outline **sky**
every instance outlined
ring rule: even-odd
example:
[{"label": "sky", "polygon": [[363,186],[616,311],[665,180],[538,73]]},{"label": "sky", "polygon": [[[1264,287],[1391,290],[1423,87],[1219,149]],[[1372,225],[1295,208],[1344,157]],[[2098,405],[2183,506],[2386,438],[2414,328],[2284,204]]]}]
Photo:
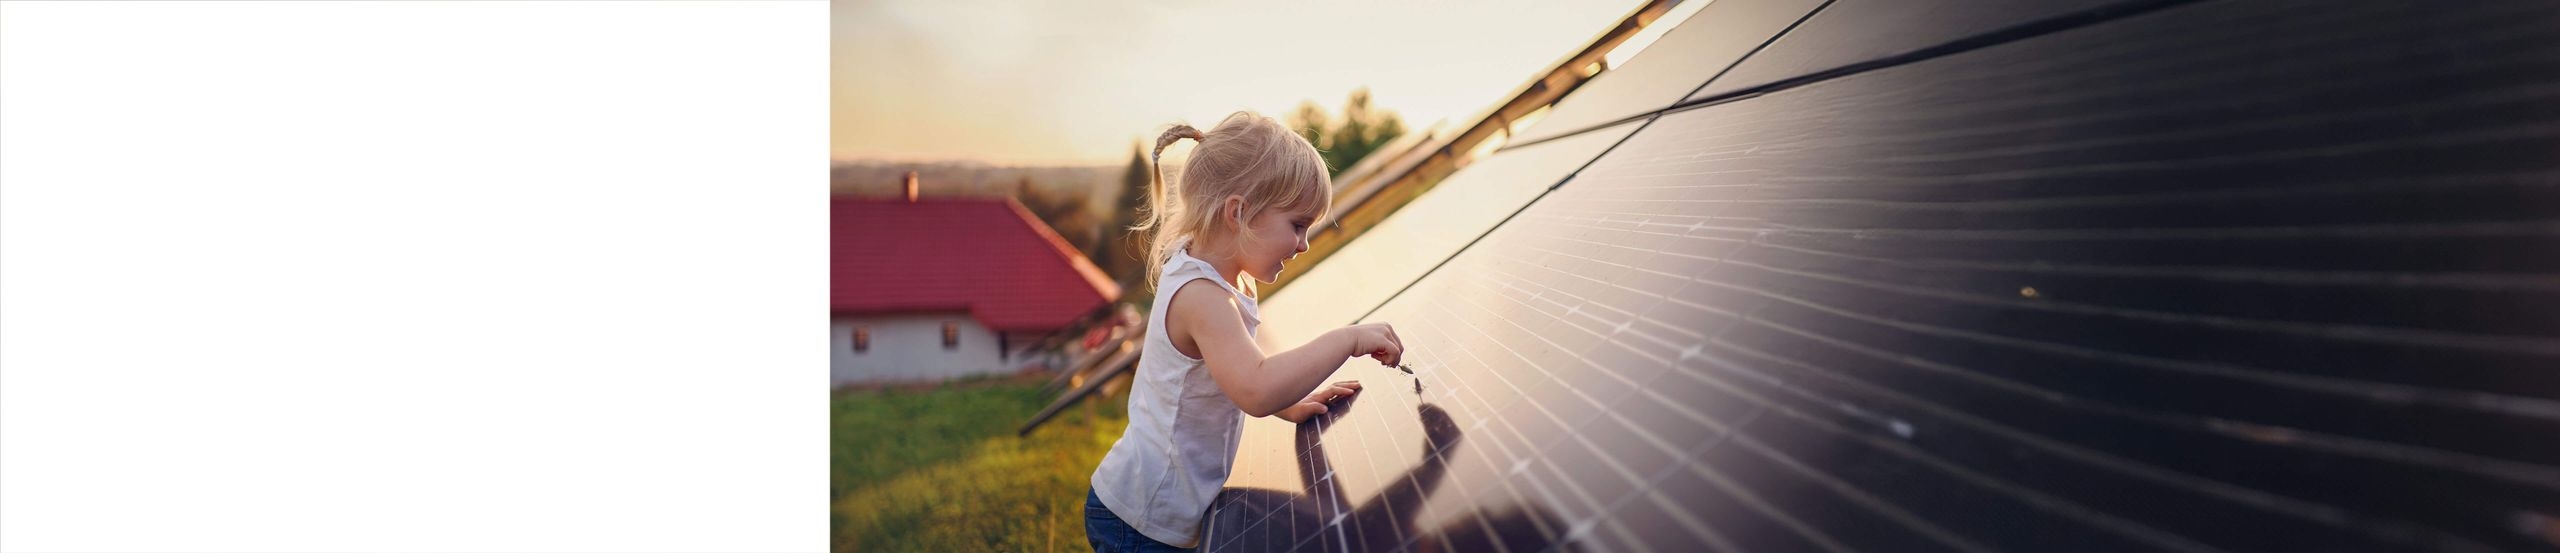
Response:
[{"label": "sky", "polygon": [[1265,2],[1148,2],[1117,0],[1062,2],[994,2],[974,0],[834,0],[832,15],[831,156],[838,160],[971,160],[1010,164],[1125,164],[1136,142],[1177,121],[1205,128],[1241,108],[1281,118],[1308,99],[1337,112],[1352,89],[1368,86],[1375,106],[1400,113],[1410,129],[1472,116],[1612,26],[1640,3],[1634,0],[1551,1]]}]

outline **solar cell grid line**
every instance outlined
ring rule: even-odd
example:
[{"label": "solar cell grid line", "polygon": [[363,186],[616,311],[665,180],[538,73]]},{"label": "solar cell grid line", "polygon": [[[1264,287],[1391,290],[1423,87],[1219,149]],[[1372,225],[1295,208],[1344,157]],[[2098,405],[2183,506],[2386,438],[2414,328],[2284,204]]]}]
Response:
[{"label": "solar cell grid line", "polygon": [[[1628,466],[1619,460],[1630,450],[1617,446],[1605,446],[1594,442],[1579,430],[1599,419],[1612,418],[1614,411],[1602,411],[1590,420],[1572,423],[1576,431],[1565,433],[1572,440],[1552,440],[1534,451],[1541,457],[1560,459],[1559,465],[1573,464],[1572,459],[1597,454],[1597,460],[1628,481],[1628,486],[1592,490],[1591,497],[1598,499],[1601,505],[1594,505],[1605,511],[1611,497],[1624,498],[1629,489],[1641,486],[1649,478],[1636,474],[1636,470],[1653,471],[1649,465],[1640,469]],[[1650,444],[1669,450],[1673,455],[1678,452],[1677,448],[1664,445],[1660,438],[1642,434],[1614,434],[1631,436],[1642,435]],[[1586,517],[1575,522],[1577,526],[1588,527],[1593,519]],[[1626,530],[1611,523],[1609,531],[1623,534]],[[1601,485],[1615,485],[1616,481],[1600,481]]]},{"label": "solar cell grid line", "polygon": [[[2360,29],[2359,38],[2375,41],[2412,39],[2453,30],[2479,33],[2479,40],[2496,41],[2523,36],[2516,28],[2478,30],[2517,15],[2530,15],[2530,9],[2521,3],[2464,10],[2412,10],[2414,6],[2367,3],[2334,9],[2275,11],[2252,15],[2247,24],[2222,24],[2191,27],[2185,39],[2195,44],[2247,39],[2262,42],[2261,48],[2194,53],[2168,60],[2152,54],[2156,44],[2136,41],[2084,43],[2074,56],[2021,60],[2003,73],[1991,73],[1947,81],[1959,87],[1980,81],[2026,74],[2052,75],[2058,82],[2089,73],[2136,70],[2158,70],[2165,67],[2205,68],[2228,79],[2239,69],[2269,72],[2293,72],[2295,76],[2338,77],[2333,64],[2357,62],[2313,59],[2273,67],[2256,62],[2271,58],[2300,58],[2337,45],[2339,34],[2294,32],[2357,22],[2383,9],[2402,24],[2389,27]],[[2133,99],[2152,96],[2159,92],[2198,87],[2212,88],[2223,83],[2207,78],[2186,82],[2130,82],[2100,90],[2037,90],[2039,98],[2021,106],[2030,106],[2098,96]],[[1726,90],[1693,95],[1687,103],[1730,92]],[[1888,113],[1877,116],[1888,118],[1908,116]],[[1710,89],[1723,88],[1723,83],[1709,85]],[[2410,46],[2424,48],[2432,45],[2418,43]]]},{"label": "solar cell grid line", "polygon": [[[1741,550],[1801,550],[1848,551],[1848,547],[1819,530],[1808,526],[1734,483],[1730,479],[1696,461],[1707,452],[1724,443],[1732,435],[1729,429],[1692,448],[1682,459],[1690,461],[1666,467],[1649,480],[1654,483],[1638,494],[1620,498],[1609,510],[1613,524],[1626,520],[1615,514],[1638,498],[1653,505],[1652,514],[1670,516],[1670,524],[1682,527],[1695,536],[1718,536],[1708,522],[1692,512],[1684,503],[1694,504],[1700,501],[1700,497],[1684,494],[1676,497],[1665,493],[1667,481],[1683,471],[1707,479],[1718,490],[1738,498],[1752,510],[1772,517],[1804,541],[1778,546],[1743,547],[1721,538],[1709,542],[1720,549]],[[1753,409],[1730,426],[1737,427],[1748,425],[1763,410]],[[1688,544],[1665,543],[1656,538],[1643,543],[1651,547],[1683,547]],[[1639,517],[1648,511],[1629,511],[1629,518]]]},{"label": "solar cell grid line", "polygon": [[[2198,124],[2209,123],[2214,114],[2243,109],[2284,109],[2286,101],[2309,95],[2376,94],[2380,89],[2400,83],[2453,80],[2491,81],[2515,77],[2511,71],[2501,71],[2494,65],[2421,66],[2405,72],[2376,73],[2322,81],[2299,89],[2243,88],[2204,99],[2176,102],[2144,102],[2136,105],[2075,113],[2064,117],[2040,118],[1981,128],[1961,128],[1886,138],[1892,142],[1916,143],[1940,140],[1978,139],[2062,129],[2077,125],[2156,122],[2174,118],[2194,118]],[[2550,45],[2525,41],[2534,37],[2525,31],[2515,31],[2517,42],[2513,50],[2493,55],[2499,58],[2547,64],[2552,57]],[[2540,96],[2542,89],[2527,83],[2520,90],[2461,93],[2462,103],[2508,102]],[[2145,90],[2107,90],[2102,94],[2095,91],[2070,91],[2078,104],[2140,101]],[[2221,78],[2232,81],[2264,78],[2264,75],[2228,74]],[[2365,114],[2374,110],[2353,110],[2328,116],[2342,118]],[[2315,71],[2299,71],[2302,78],[2318,78]],[[2184,87],[2185,82],[2151,85]],[[1944,119],[1947,114],[1935,114],[1926,117]],[[2044,103],[2064,104],[2056,99]]]},{"label": "solar cell grid line", "polygon": [[[1525,504],[1527,495],[1516,487],[1512,481],[1504,477],[1513,460],[1524,460],[1505,443],[1493,440],[1484,419],[1478,417],[1469,432],[1477,436],[1469,442],[1478,445],[1473,454],[1443,452],[1454,458],[1455,465],[1451,485],[1461,496],[1458,509],[1473,506]],[[1483,536],[1498,536],[1500,532],[1482,509],[1469,509],[1466,516],[1475,522]],[[1469,397],[1477,398],[1478,408],[1460,407],[1459,411],[1493,412],[1483,406],[1481,396],[1452,394],[1451,398],[1463,401]],[[1542,535],[1553,535],[1555,531],[1546,528],[1544,520],[1530,519],[1529,523]],[[1472,481],[1463,477],[1471,469],[1491,477],[1490,481]],[[1509,550],[1502,540],[1493,540],[1488,544],[1497,549]],[[1496,493],[1477,494],[1476,489],[1492,489]],[[1481,446],[1490,443],[1494,450],[1484,451]],[[1505,422],[1502,430],[1510,431]]]},{"label": "solar cell grid line", "polygon": [[[1736,343],[1723,343],[1723,341],[1718,341],[1714,346],[1723,346],[1723,348],[1731,348],[1731,351],[1748,351],[1748,353],[1759,353],[1759,351],[1753,351],[1745,346],[1736,346]],[[1797,364],[1797,366],[1802,366],[1802,364]],[[1848,381],[1848,379],[1843,379],[1843,381]]]},{"label": "solar cell grid line", "polygon": [[[2371,492],[2371,489],[2368,489],[2368,492],[2358,492],[2358,494],[2376,494],[2376,492]],[[2263,479],[2260,479],[2260,484],[2263,484]],[[2186,471],[2191,471],[2191,465],[2188,470],[2187,468]],[[2368,504],[2368,507],[2371,507],[2371,504]]]},{"label": "solar cell grid line", "polygon": [[[1400,513],[1395,501],[1400,491],[1396,488],[1413,489],[1419,484],[1409,478],[1423,476],[1425,470],[1445,470],[1445,466],[1435,469],[1426,467],[1431,458],[1420,454],[1420,448],[1406,448],[1389,440],[1392,435],[1386,427],[1386,420],[1381,417],[1362,417],[1355,424],[1365,421],[1355,433],[1365,458],[1372,463],[1374,474],[1383,479],[1379,484],[1379,491],[1364,501],[1364,508],[1375,508],[1379,516],[1358,521],[1370,544],[1406,544],[1419,529],[1408,532],[1411,512]],[[1400,394],[1386,393],[1384,397],[1392,401],[1402,399]],[[1386,469],[1375,468],[1383,456]],[[1397,461],[1412,459],[1409,470],[1406,464]]]},{"label": "solar cell grid line", "polygon": [[[1389,445],[1375,451],[1418,452],[1428,462],[1440,462],[1445,467],[1448,444],[1430,435],[1435,431],[1455,431],[1455,420],[1442,419],[1450,426],[1444,430],[1430,427],[1437,421],[1428,420],[1422,421],[1421,443],[1409,443],[1402,439],[1400,433],[1388,428],[1386,418],[1372,418],[1376,434]],[[1414,530],[1396,548],[1407,548],[1422,537],[1429,525],[1422,522],[1432,518],[1433,513],[1420,503],[1434,491],[1426,482],[1416,479],[1407,479],[1399,482],[1412,493],[1400,500],[1390,496],[1386,504],[1391,513],[1405,513],[1416,520],[1409,520],[1401,526]],[[1395,403],[1395,413],[1407,409],[1417,412],[1440,408],[1416,398],[1406,398],[1403,394],[1389,393],[1383,397]],[[1443,473],[1442,479],[1453,478]],[[1446,486],[1451,484],[1443,482],[1438,485]]]},{"label": "solar cell grid line", "polygon": [[[1344,418],[1341,426],[1335,427],[1336,447],[1328,447],[1329,452],[1346,446],[1351,448],[1350,453],[1358,459],[1357,467],[1368,469],[1364,473],[1356,469],[1352,473],[1371,475],[1384,479],[1387,472],[1379,468],[1373,454],[1375,450],[1366,442],[1364,433],[1360,431],[1359,423],[1374,417]],[[1357,549],[1367,549],[1366,545],[1378,543],[1384,539],[1373,539],[1370,533],[1378,529],[1366,528],[1358,524],[1359,520],[1351,516],[1355,510],[1368,504],[1376,496],[1364,497],[1356,496],[1341,499],[1337,505],[1347,511],[1331,518],[1326,522],[1340,535],[1348,536],[1352,541],[1346,542],[1346,550]],[[1337,493],[1349,486],[1344,483],[1343,473],[1337,472],[1336,487]]]},{"label": "solar cell grid line", "polygon": [[[2254,277],[2258,279],[2311,284],[2327,283],[2344,284],[2380,284],[2405,286],[2414,285],[2467,285],[2498,290],[2548,290],[2553,286],[2551,277],[2492,273],[2465,273],[2437,274],[2400,272],[2356,271],[2337,272],[2341,277],[2326,277],[2330,272],[2275,268],[2239,267],[2219,270],[2212,266],[2136,267],[2053,263],[2032,264],[1981,262],[1963,259],[1939,260],[1900,260],[1791,246],[1792,250],[1828,256],[1918,267],[1972,264],[1981,267],[2052,272],[2068,270],[2112,270],[2141,273],[2145,276],[2207,278],[2234,280]],[[2204,273],[2195,275],[2167,274],[2168,269],[2190,268]],[[1838,241],[1832,237],[1822,236],[1807,237],[1781,236],[1781,238]],[[2498,195],[2509,191],[2502,190],[2483,191]],[[2447,194],[2462,194],[2462,190],[2452,190]],[[1880,238],[1871,235],[1852,238]]]},{"label": "solar cell grid line", "polygon": [[[1680,459],[1687,461],[1664,467],[1650,479],[1651,485],[1640,492],[1644,499],[1655,504],[1657,508],[1677,514],[1686,514],[1664,491],[1675,475],[1686,474],[1708,483],[1710,488],[1746,508],[1749,513],[1759,515],[1786,532],[1756,532],[1782,541],[1752,546],[1753,550],[1800,550],[1849,551],[1854,549],[1846,543],[1853,538],[1833,534],[1806,521],[1774,503],[1732,475],[1701,461],[1705,454],[1727,441],[1731,432],[1718,434],[1692,448]],[[1747,426],[1752,418],[1765,410],[1755,408],[1732,426]],[[1634,497],[1620,498],[1620,506],[1630,502]],[[1696,497],[1683,497],[1687,502],[1698,502]],[[1617,507],[1613,506],[1611,514],[1615,516]],[[1743,526],[1758,521],[1745,521]],[[1796,540],[1783,540],[1789,536]]]},{"label": "solar cell grid line", "polygon": [[[1718,343],[1728,350],[1747,356],[1802,368],[1807,372],[1821,374],[1827,378],[1832,378],[1854,383],[1855,381],[1837,375],[1815,366],[1781,356],[1739,345]],[[1961,412],[1945,410],[1942,406],[1922,405],[1922,409],[1941,413],[1949,417],[1961,418],[1969,416]],[[1895,396],[1907,401],[1918,402],[1905,396],[1899,396],[1888,389],[1871,389],[1878,390],[1878,395]]]},{"label": "solar cell grid line", "polygon": [[[1498,429],[1478,424],[1472,432],[1475,436],[1463,441],[1480,445],[1490,443],[1500,450],[1483,455],[1454,454],[1444,450],[1441,454],[1454,456],[1459,464],[1453,467],[1449,485],[1464,491],[1469,499],[1462,501],[1461,506],[1523,502],[1521,492],[1508,481],[1496,481],[1489,487],[1496,488],[1497,494],[1510,498],[1499,503],[1479,498],[1472,490],[1478,486],[1486,486],[1486,482],[1471,482],[1463,476],[1471,469],[1494,475],[1502,474],[1499,465],[1506,464],[1507,459],[1517,458],[1525,462],[1527,458],[1510,451],[1511,445],[1486,431]],[[1476,520],[1475,524],[1489,535],[1494,535],[1492,523],[1483,520],[1484,513],[1476,511],[1467,513],[1466,517]],[[1509,431],[1507,424],[1497,430]],[[1494,457],[1490,454],[1500,454],[1501,458]],[[1438,528],[1447,529],[1447,525],[1443,524]]]},{"label": "solar cell grid line", "polygon": [[[1368,537],[1363,543],[1369,544],[1410,542],[1413,533],[1405,531],[1410,514],[1399,516],[1399,511],[1393,500],[1399,487],[1410,489],[1415,483],[1398,476],[1396,471],[1376,468],[1380,457],[1387,457],[1390,470],[1398,466],[1391,460],[1400,455],[1411,455],[1411,451],[1391,442],[1383,417],[1361,417],[1351,423],[1356,427],[1353,434],[1359,441],[1359,450],[1368,454],[1361,456],[1372,464],[1372,473],[1381,478],[1377,492],[1362,501],[1364,510],[1375,504],[1380,517],[1353,521],[1362,526],[1361,531]],[[1382,394],[1388,401],[1401,399],[1400,394]]]},{"label": "solar cell grid line", "polygon": [[[1657,438],[1652,438],[1648,433],[1644,433],[1644,425],[1637,425],[1624,417],[1618,417],[1618,412],[1608,412],[1608,417],[1621,425],[1633,425],[1633,435],[1645,435],[1658,448],[1665,448],[1676,457],[1679,450],[1676,445],[1668,445]],[[1667,407],[1678,407],[1662,397],[1658,394],[1651,394],[1651,392],[1646,392],[1652,399],[1656,399],[1656,402],[1667,402]],[[1825,538],[1820,538],[1820,535],[1815,535],[1815,539],[1820,543],[1829,543]],[[1622,497],[1614,504],[1622,504],[1626,501],[1626,497]],[[1718,476],[1709,473],[1710,479],[1718,479]],[[1667,469],[1677,469],[1677,466],[1667,466]],[[1731,486],[1725,486],[1725,489],[1731,489]],[[1646,481],[1654,481],[1654,479],[1646,479]],[[1784,515],[1777,515],[1777,517],[1784,517]],[[1659,479],[1658,475],[1655,479]],[[1764,507],[1763,503],[1760,507]]]},{"label": "solar cell grid line", "polygon": [[2202,315],[2151,309],[2127,308],[2071,301],[2017,301],[2010,296],[2026,296],[2022,293],[1997,295],[1968,291],[1952,291],[1922,286],[1900,285],[1790,269],[1749,262],[1735,264],[1773,273],[1782,273],[1874,289],[1942,299],[1953,302],[2102,317],[2121,321],[2211,328],[2239,332],[2370,343],[2379,347],[2410,347],[2457,350],[2493,355],[2551,356],[2556,345],[2550,340],[2526,337],[2426,330],[2375,325],[2288,321],[2218,315]]},{"label": "solar cell grid line", "polygon": [[[1455,390],[1476,397],[1481,410],[1474,427],[1477,432],[1499,431],[1503,434],[1485,436],[1479,443],[1490,443],[1500,450],[1503,462],[1493,467],[1505,482],[1526,482],[1537,492],[1543,504],[1554,504],[1553,495],[1542,482],[1519,478],[1527,473],[1534,461],[1533,456],[1524,454],[1520,449],[1526,445],[1510,443],[1514,441],[1535,443],[1533,439],[1523,434],[1509,419],[1498,414],[1519,411],[1494,404],[1475,393],[1476,387],[1452,382]],[[1550,540],[1562,535],[1561,529],[1549,527],[1546,517],[1530,517],[1531,521],[1540,527],[1540,534]],[[1490,364],[1476,355],[1472,350],[1458,350],[1459,354],[1474,362],[1474,366],[1491,368]],[[1499,372],[1488,372],[1507,386],[1514,386]],[[1526,398],[1527,394],[1518,392],[1513,398]],[[1528,499],[1528,494],[1519,494],[1520,499]],[[1435,329],[1446,333],[1453,329]]]},{"label": "solar cell grid line", "polygon": [[[1674,512],[1674,515],[1678,515],[1688,522],[1692,522],[1692,530],[1695,530],[1695,517],[1691,517],[1685,512]],[[1723,543],[1723,541],[1718,538],[1713,538],[1713,535],[1702,535],[1702,538],[1707,538],[1712,543]],[[1620,504],[1626,503],[1626,499],[1620,499]],[[1724,548],[1731,548],[1731,543],[1728,543]],[[1659,397],[1655,398],[1659,400]],[[1619,421],[1623,423],[1623,420]]]},{"label": "solar cell grid line", "polygon": [[[1306,458],[1309,467],[1324,467],[1320,472],[1328,485],[1324,486],[1323,509],[1319,511],[1321,525],[1310,539],[1328,539],[1335,540],[1324,544],[1326,551],[1347,551],[1351,543],[1348,531],[1339,524],[1341,518],[1347,515],[1349,506],[1341,495],[1339,473],[1325,455],[1309,453]],[[1319,445],[1323,432],[1331,430],[1331,421],[1319,421]]]},{"label": "solar cell grid line", "polygon": [[2342,110],[2290,118],[2183,127],[2152,132],[2120,133],[2082,140],[2058,141],[1961,151],[1881,157],[1875,161],[1905,163],[1967,161],[2000,157],[2050,153],[2117,145],[2162,141],[2226,137],[2251,132],[2279,131],[2315,124],[2338,123],[2391,117],[2442,116],[2458,110],[2505,112],[2547,102],[2560,93],[2548,85],[2486,91],[2451,97],[2430,104]]},{"label": "solar cell grid line", "polygon": [[[1548,443],[1541,445],[1534,440],[1530,440],[1522,433],[1518,433],[1518,428],[1511,428],[1507,417],[1495,417],[1495,422],[1503,422],[1505,429],[1516,435],[1520,435],[1527,443],[1521,443],[1521,448],[1526,448],[1527,453],[1533,453],[1533,456],[1521,456],[1518,466],[1514,466],[1510,474],[1528,474],[1527,469],[1555,469],[1539,459],[1550,454],[1549,448],[1554,448],[1555,443]],[[1590,507],[1600,507],[1596,499],[1592,499],[1592,495],[1582,491],[1582,486],[1568,476],[1567,479],[1559,479],[1570,492],[1574,492],[1574,497],[1582,497],[1586,502],[1590,502]],[[1561,543],[1567,543],[1575,538],[1581,538],[1572,530],[1568,530],[1564,535],[1556,535],[1556,539]],[[1580,520],[1575,520],[1571,524],[1580,527],[1590,521],[1590,517],[1580,517]],[[1626,531],[1621,527],[1609,527],[1622,538],[1626,538]],[[1582,445],[1587,445],[1587,448],[1597,448],[1597,445],[1590,445],[1586,440],[1582,440]],[[1540,479],[1531,479],[1534,485]],[[1620,468],[1620,474],[1626,475]],[[1555,416],[1549,412],[1549,417]],[[1543,406],[1538,410],[1544,410]]]},{"label": "solar cell grid line", "polygon": [[[1922,459],[1969,481],[2012,496],[2039,509],[2123,534],[2127,537],[2142,540],[2158,546],[2176,549],[2199,549],[2204,547],[2184,538],[2048,494],[2041,493],[1936,459]],[[1807,420],[1818,420],[1805,412],[1833,411],[1868,419],[1853,409],[1842,409],[1848,404],[1810,392],[1800,387],[1773,386],[1777,390],[1809,399],[1817,404],[1804,407],[1805,411],[1788,411],[1790,415]],[[1771,386],[1777,381],[1759,377],[1758,371],[1743,369],[1738,365],[1723,366],[1746,377],[1741,382]],[[1873,433],[1874,421],[1865,420],[1858,425],[1870,428],[1856,433],[1860,435]],[[1848,433],[1835,421],[1826,423],[1831,430]],[[1722,360],[1717,356],[1706,356],[1710,363]],[[1874,435],[1872,441],[1883,443],[1887,439]]]},{"label": "solar cell grid line", "polygon": [[[1648,475],[1642,477],[1643,486],[1621,494],[1604,506],[1597,517],[1622,535],[1632,536],[1636,533],[1620,517],[1622,511],[1641,498],[1681,519],[1701,521],[1705,518],[1729,520],[1747,515],[1759,515],[1784,530],[1785,534],[1762,532],[1753,534],[1756,543],[1735,549],[1746,550],[1800,550],[1849,551],[1837,539],[1773,506],[1757,494],[1738,484],[1722,473],[1699,464],[1683,462],[1693,460],[1722,441],[1728,433],[1718,433],[1699,444],[1688,447],[1671,447],[1673,461],[1651,469]],[[1701,497],[1686,497],[1687,505],[1668,501],[1658,493],[1663,482],[1675,474],[1683,472],[1697,476],[1709,482],[1712,488],[1733,503],[1739,503],[1747,513],[1734,513],[1733,517],[1701,517],[1689,513],[1694,508],[1715,506]],[[1607,421],[1631,428],[1643,428],[1635,422],[1614,416]],[[1733,424],[1739,426],[1748,424],[1747,414],[1745,420]],[[1773,543],[1765,539],[1780,539]]]},{"label": "solar cell grid line", "polygon": [[[2549,188],[2553,173],[2546,170],[2507,174],[2446,176],[2423,179],[2379,181],[2371,179],[2338,182],[2320,187],[2293,185],[2163,194],[2120,195],[2058,198],[1990,199],[1976,202],[1954,203],[1913,200],[1843,198],[1797,198],[1733,199],[1711,203],[1780,206],[1891,208],[1926,214],[1934,212],[1966,212],[1994,216],[2007,216],[2053,210],[2080,210],[2161,207],[2210,202],[2236,202],[2274,200],[2349,200],[2359,196],[2381,196],[2418,193],[2481,194],[2504,192],[2508,189]],[[1674,214],[1559,208],[1566,212],[1581,212],[1603,217],[1602,222],[1609,222],[1611,217],[1650,218],[1683,216]],[[1612,190],[1705,190],[1718,185],[1684,185],[1612,186]],[[1883,260],[1915,264],[1944,263],[1936,260]],[[2133,269],[2161,272],[2159,267],[2129,267]],[[2529,281],[2550,287],[2542,276]],[[2206,276],[2163,272],[2163,276]],[[1758,186],[1762,185],[1726,185],[1726,187]],[[2208,270],[2214,267],[2194,267],[2198,270]],[[1590,201],[1612,201],[1605,198]]]},{"label": "solar cell grid line", "polygon": [[[1608,405],[1607,401],[1582,390],[1591,384],[1577,384],[1573,380],[1558,376],[1539,365],[1527,365],[1539,376],[1546,377],[1538,383],[1550,385],[1568,394],[1570,398],[1582,400],[1577,408],[1597,407]],[[1561,425],[1565,419],[1548,406],[1547,402],[1529,403],[1533,411],[1543,416],[1543,420]],[[1451,299],[1486,312],[1487,316],[1501,318],[1484,305],[1457,295]],[[1495,335],[1465,318],[1456,321],[1479,335],[1491,337]],[[1527,360],[1531,358],[1511,349],[1502,341],[1492,341],[1491,344],[1518,359]],[[1623,383],[1632,384],[1633,379],[1605,370],[1601,373]],[[1457,311],[1449,309],[1447,305],[1435,305],[1445,315],[1459,315]],[[1525,329],[1512,323],[1514,329]],[[1522,397],[1535,397],[1524,393]]]},{"label": "solar cell grid line", "polygon": [[[1413,534],[1397,545],[1397,549],[1407,548],[1424,537],[1429,528],[1441,527],[1446,524],[1428,524],[1435,514],[1424,503],[1432,490],[1422,488],[1423,481],[1407,481],[1413,490],[1412,495],[1401,500],[1406,505],[1398,506],[1391,497],[1388,508],[1422,518],[1404,526],[1415,530]],[[1425,450],[1426,461],[1447,462],[1447,456],[1455,453],[1448,449],[1452,445],[1444,443],[1435,448],[1430,442],[1434,440],[1429,433],[1435,431],[1427,426],[1434,422],[1426,420],[1423,437],[1426,443],[1405,443],[1396,432],[1382,430],[1378,433],[1392,443],[1390,450],[1401,451]],[[1424,410],[1426,404],[1418,399],[1408,399],[1399,394],[1389,394],[1387,397],[1418,411]],[[1464,514],[1473,524],[1485,524],[1479,511]],[[1443,482],[1441,486],[1454,486],[1463,493],[1467,486],[1454,482]],[[1441,419],[1451,427],[1445,431],[1456,432],[1454,419]],[[1444,476],[1450,480],[1459,480],[1454,474]],[[1383,425],[1387,419],[1375,418]]]},{"label": "solar cell grid line", "polygon": [[1815,272],[1791,270],[1745,261],[1733,261],[1731,265],[1773,273],[1954,302],[2027,310],[2059,312],[2161,324],[2210,327],[2215,329],[2241,332],[2296,335],[2311,338],[2345,341],[2376,341],[2392,345],[2550,356],[2559,345],[2546,340],[2356,325],[2295,323],[2213,316],[2201,316],[2163,311],[2117,308],[2060,301],[2019,303],[2004,297],[1950,292],[1922,287],[1900,285]]},{"label": "solar cell grid line", "polygon": [[[1782,381],[1755,373],[1747,373],[1751,376],[1765,384],[1799,394],[1809,396],[1799,388],[1788,386]],[[1823,400],[1839,410],[1861,418],[1874,419],[1875,417],[1852,405],[1845,402]],[[1657,359],[1657,361],[1669,361],[1666,359]]]},{"label": "solar cell grid line", "polygon": [[[2200,363],[2017,339],[1959,329],[1920,325],[1892,319],[1861,317],[1864,321],[1894,326],[1912,331],[1945,335],[1992,344],[2154,368],[2259,382],[2341,397],[2385,403],[2428,403],[2456,409],[2475,409],[2495,413],[2550,418],[2554,412],[2550,402],[2531,398],[2475,393],[2451,393],[2430,389],[2312,376],[2295,376],[2235,365]],[[1765,243],[1763,247],[1829,255],[1843,255]],[[1554,224],[1572,227],[1578,224],[1549,221]],[[1861,259],[1885,260],[1867,256],[1854,256]],[[2021,266],[2022,269],[2044,269],[2038,266]]]},{"label": "solar cell grid line", "polygon": [[[1583,242],[1592,246],[1601,248],[1620,247],[1620,245],[1608,243],[1582,240],[1574,240],[1579,242]],[[1749,266],[1765,268],[1765,266],[1744,262],[1744,264]],[[1637,292],[1645,292],[1638,289]],[[1778,271],[1782,273],[1787,271]]]},{"label": "solar cell grid line", "polygon": [[[1564,517],[1579,519],[1572,514],[1598,507],[1598,501],[1582,484],[1571,478],[1558,479],[1556,483],[1565,492],[1560,494],[1554,492],[1541,480],[1532,478],[1530,482],[1541,490],[1546,492],[1548,506],[1563,510]],[[1532,411],[1510,410],[1500,415],[1533,412],[1539,416],[1532,419],[1529,424],[1549,424],[1561,428],[1570,428],[1569,424],[1541,402],[1527,402]],[[1531,469],[1555,470],[1552,464],[1535,455],[1523,457]],[[1542,450],[1535,442],[1522,445],[1534,452]],[[1559,497],[1577,500],[1570,503],[1555,501]],[[1509,417],[1497,416],[1497,420],[1510,421]],[[1537,436],[1543,437],[1551,433],[1539,432]],[[1624,472],[1623,467],[1614,467],[1620,473]],[[1457,319],[1462,323],[1466,323],[1465,319]],[[1565,437],[1574,437],[1569,432]]]}]

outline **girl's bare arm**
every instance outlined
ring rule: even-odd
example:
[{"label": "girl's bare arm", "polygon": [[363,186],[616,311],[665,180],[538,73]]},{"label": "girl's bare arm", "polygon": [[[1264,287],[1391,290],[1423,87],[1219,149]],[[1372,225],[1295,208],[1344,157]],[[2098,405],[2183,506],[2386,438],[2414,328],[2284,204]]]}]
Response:
[{"label": "girl's bare arm", "polygon": [[1247,414],[1257,417],[1269,416],[1300,402],[1350,357],[1368,355],[1390,365],[1398,362],[1402,346],[1384,324],[1351,326],[1330,331],[1299,347],[1266,356],[1243,326],[1241,310],[1233,296],[1212,281],[1192,280],[1175,291],[1168,325],[1178,325],[1189,336],[1223,392]]}]

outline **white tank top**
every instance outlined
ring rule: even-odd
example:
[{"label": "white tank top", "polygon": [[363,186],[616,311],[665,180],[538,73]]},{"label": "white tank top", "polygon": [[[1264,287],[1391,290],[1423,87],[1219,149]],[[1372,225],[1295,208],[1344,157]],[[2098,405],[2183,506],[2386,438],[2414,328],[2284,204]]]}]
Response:
[{"label": "white tank top", "polygon": [[1207,262],[1188,255],[1187,248],[1177,247],[1157,276],[1157,289],[1128,400],[1128,427],[1101,462],[1091,480],[1096,495],[1114,514],[1151,539],[1180,547],[1194,547],[1209,503],[1223,489],[1240,443],[1243,413],[1216,384],[1202,360],[1190,358],[1177,350],[1164,323],[1174,292],[1193,279],[1209,279],[1237,297],[1249,335],[1259,326],[1257,301],[1238,290]]}]

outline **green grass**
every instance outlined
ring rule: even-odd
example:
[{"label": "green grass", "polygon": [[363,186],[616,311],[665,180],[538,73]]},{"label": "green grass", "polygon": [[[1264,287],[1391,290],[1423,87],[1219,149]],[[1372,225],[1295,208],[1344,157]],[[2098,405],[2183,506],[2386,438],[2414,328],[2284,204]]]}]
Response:
[{"label": "green grass", "polygon": [[1081,510],[1091,472],[1127,424],[1120,397],[1095,397],[1060,414],[1027,437],[1014,436],[1019,425],[1058,396],[1040,391],[1038,381],[995,381],[960,382],[926,390],[860,391],[837,396],[833,404],[831,476],[835,551],[1086,551]]}]

